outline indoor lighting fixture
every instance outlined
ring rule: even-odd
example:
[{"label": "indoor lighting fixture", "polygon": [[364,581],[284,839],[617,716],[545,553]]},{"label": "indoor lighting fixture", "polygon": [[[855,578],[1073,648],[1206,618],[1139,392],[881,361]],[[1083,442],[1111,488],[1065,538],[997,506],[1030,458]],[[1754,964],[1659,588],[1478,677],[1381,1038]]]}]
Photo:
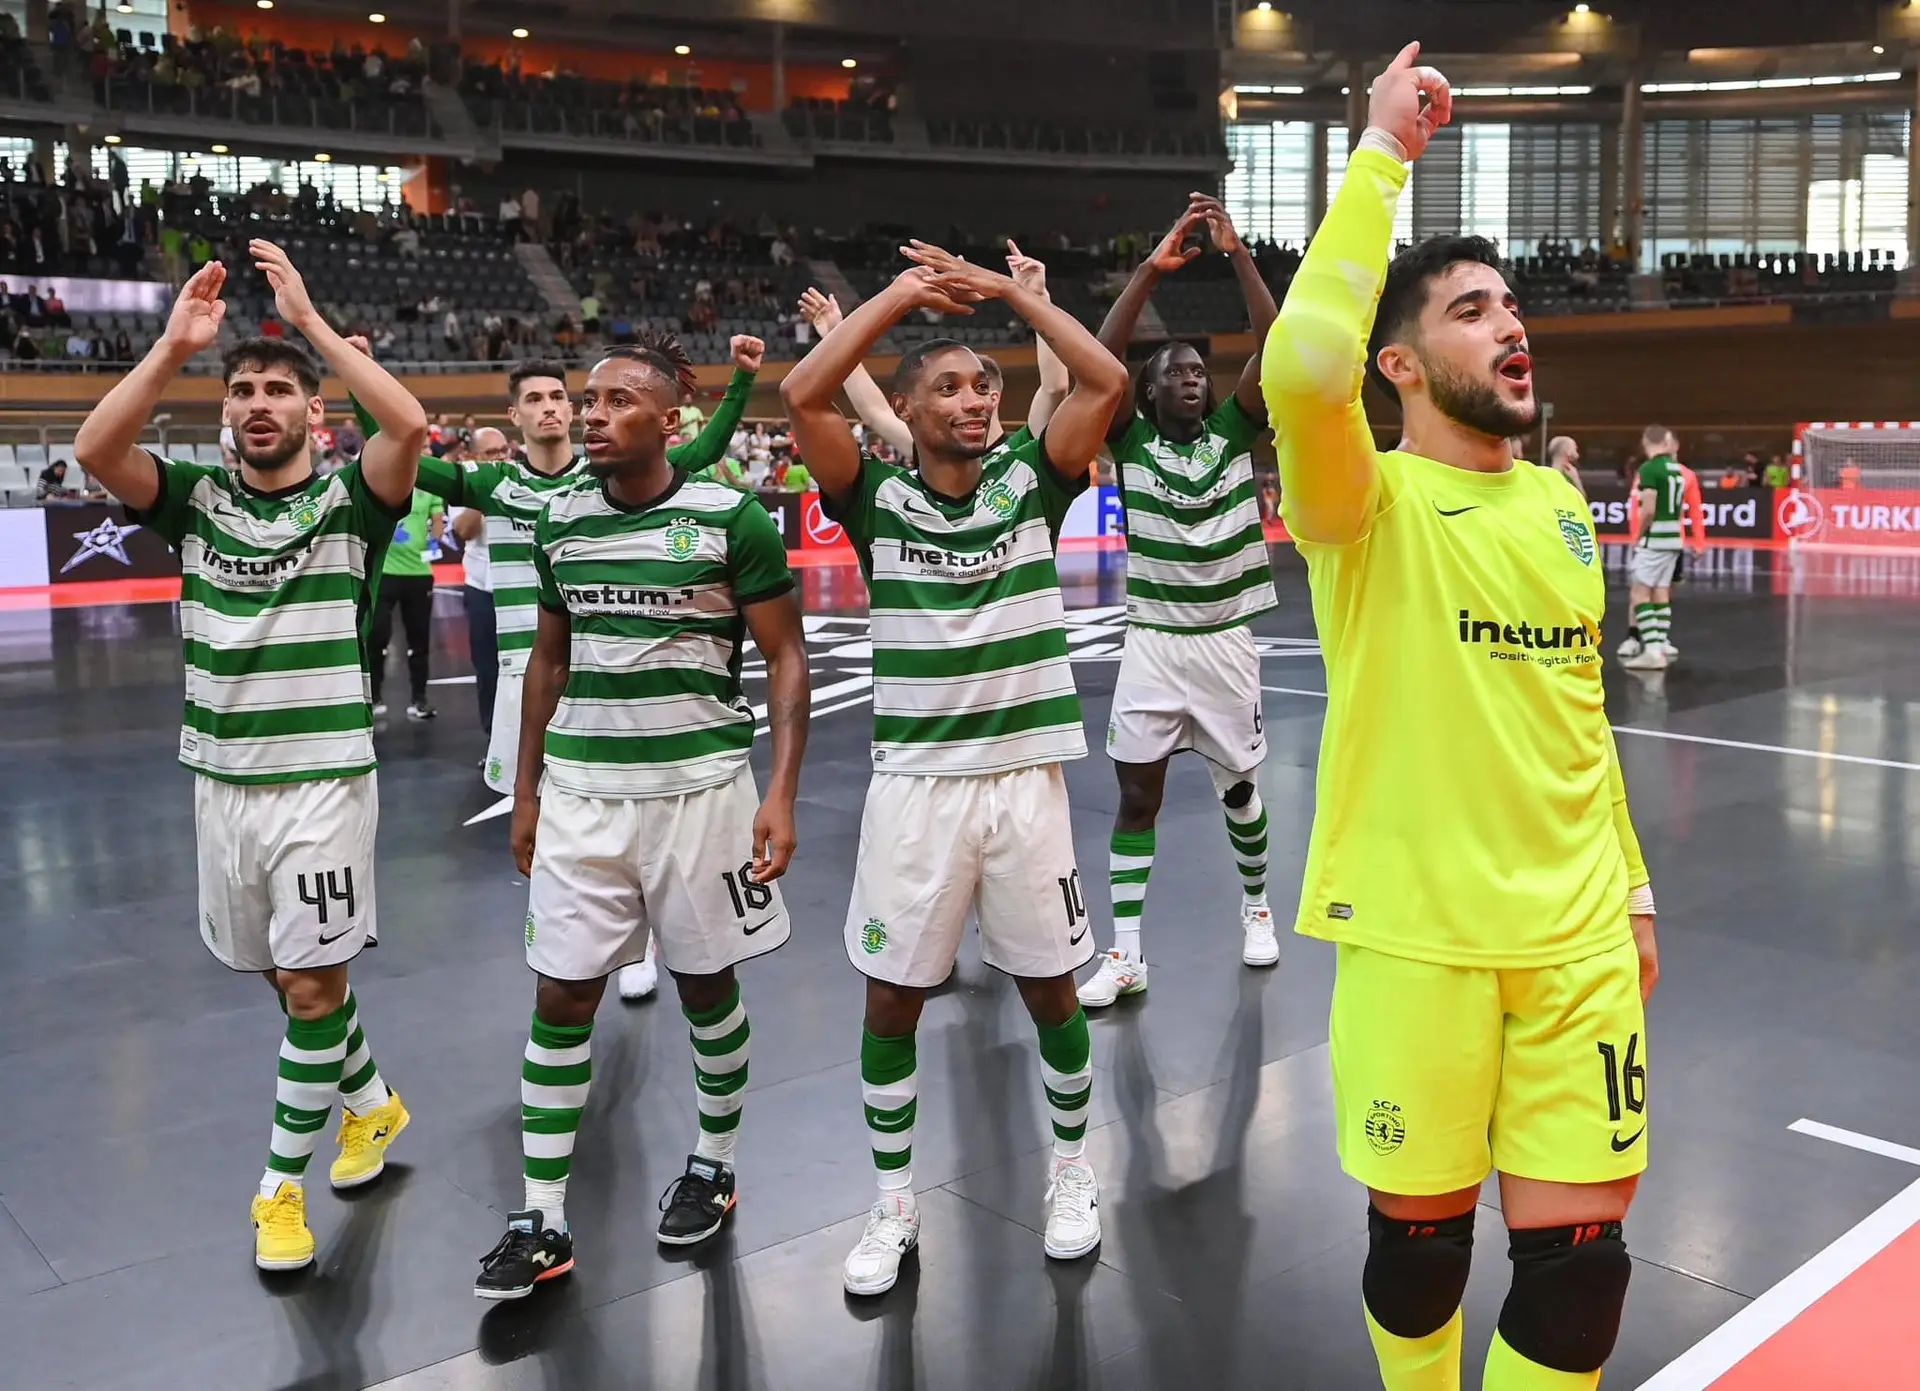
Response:
[{"label": "indoor lighting fixture", "polygon": [[675,55],[684,57],[691,55],[691,47],[682,43],[681,45],[676,45],[673,51]]},{"label": "indoor lighting fixture", "polygon": [[117,4],[116,8],[118,12],[124,14],[133,13],[134,7],[125,0],[121,0],[121,3]]},{"label": "indoor lighting fixture", "polygon": [[841,66],[845,69],[855,69],[858,65],[857,60],[850,57],[841,60]]},{"label": "indoor lighting fixture", "polygon": [[274,0],[255,0],[256,7],[263,10],[272,10],[274,7]]},{"label": "indoor lighting fixture", "polygon": [[368,15],[368,22],[375,24],[382,24],[386,22],[387,16],[383,13],[375,12]]},{"label": "indoor lighting fixture", "polygon": [[1237,95],[1304,95],[1305,87],[1296,85],[1236,85],[1233,90]]},{"label": "indoor lighting fixture", "polygon": [[1873,54],[1877,56],[1884,55],[1885,51],[1885,46],[1878,44],[1874,44],[1871,50]]},{"label": "indoor lighting fixture", "polygon": [[1897,72],[1876,72],[1864,74],[1769,79],[1655,83],[1643,84],[1641,90],[1649,95],[1717,91],[1744,91],[1835,86],[1900,81],[1902,75]]},{"label": "indoor lighting fixture", "polygon": [[324,163],[330,163],[333,157],[330,153],[324,152],[319,152],[314,157],[317,162]]},{"label": "indoor lighting fixture", "polygon": [[1587,96],[1592,94],[1592,87],[1584,85],[1563,85],[1559,86],[1510,86],[1460,87],[1452,89],[1455,97],[1483,98]]},{"label": "indoor lighting fixture", "polygon": [[1272,8],[1271,0],[1261,0],[1256,7],[1258,11],[1264,13],[1271,12]]},{"label": "indoor lighting fixture", "polygon": [[528,28],[521,27],[511,30],[511,37],[522,40],[526,39],[530,36]]},{"label": "indoor lighting fixture", "polygon": [[218,143],[211,145],[210,149],[213,154],[222,155],[229,153],[229,148],[226,144]]},{"label": "indoor lighting fixture", "polygon": [[117,134],[109,134],[104,137],[104,143],[111,145],[117,145],[121,143],[121,137]]},{"label": "indoor lighting fixture", "polygon": [[1579,3],[1574,6],[1573,13],[1580,15],[1585,15],[1591,13],[1591,6],[1586,3]]}]

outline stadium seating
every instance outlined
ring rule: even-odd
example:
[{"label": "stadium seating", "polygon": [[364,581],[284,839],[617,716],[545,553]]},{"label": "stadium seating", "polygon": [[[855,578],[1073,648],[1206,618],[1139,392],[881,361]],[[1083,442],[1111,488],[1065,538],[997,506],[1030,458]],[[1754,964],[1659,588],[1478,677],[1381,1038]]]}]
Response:
[{"label": "stadium seating", "polygon": [[496,64],[467,63],[460,88],[470,115],[479,126],[506,134],[558,135],[655,143],[752,147],[756,142],[755,132],[732,91],[654,86],[637,82],[619,83],[564,74],[536,76],[504,71]]}]

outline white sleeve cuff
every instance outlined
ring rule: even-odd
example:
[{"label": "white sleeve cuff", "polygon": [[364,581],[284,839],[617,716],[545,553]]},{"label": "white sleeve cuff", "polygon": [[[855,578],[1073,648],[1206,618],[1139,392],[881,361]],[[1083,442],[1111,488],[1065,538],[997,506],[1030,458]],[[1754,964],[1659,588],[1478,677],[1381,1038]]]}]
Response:
[{"label": "white sleeve cuff", "polygon": [[1364,131],[1358,143],[1358,148],[1372,149],[1385,154],[1403,164],[1410,162],[1405,148],[1394,135],[1384,129],[1369,126]]},{"label": "white sleeve cuff", "polygon": [[1629,890],[1628,909],[1630,916],[1656,916],[1655,902],[1650,883]]}]

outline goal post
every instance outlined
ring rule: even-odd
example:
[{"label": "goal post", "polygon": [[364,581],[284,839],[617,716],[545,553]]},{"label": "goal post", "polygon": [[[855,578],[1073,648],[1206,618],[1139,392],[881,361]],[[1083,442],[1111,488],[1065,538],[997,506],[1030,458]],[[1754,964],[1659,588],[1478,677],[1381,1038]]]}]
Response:
[{"label": "goal post", "polygon": [[1792,489],[1776,499],[1776,533],[1797,550],[1879,553],[1920,551],[1920,422],[1812,422],[1796,427]]}]

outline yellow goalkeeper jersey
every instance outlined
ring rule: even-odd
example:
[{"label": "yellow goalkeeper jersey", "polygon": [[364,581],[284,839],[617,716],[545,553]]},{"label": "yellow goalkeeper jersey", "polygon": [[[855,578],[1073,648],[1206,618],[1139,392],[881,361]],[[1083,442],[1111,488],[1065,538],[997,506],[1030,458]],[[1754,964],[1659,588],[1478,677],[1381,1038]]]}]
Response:
[{"label": "yellow goalkeeper jersey", "polygon": [[1521,463],[1494,475],[1456,468],[1410,453],[1376,451],[1360,399],[1368,337],[1389,257],[1394,210],[1407,170],[1389,155],[1360,148],[1264,346],[1263,385],[1279,447],[1283,515],[1308,566],[1315,620],[1325,656],[1330,696],[1317,773],[1317,804],[1296,929],[1305,934],[1426,961],[1473,967],[1534,967],[1574,961],[1612,948],[1628,937],[1627,889],[1647,882],[1604,709],[1600,636],[1605,586],[1589,512],[1558,472]]}]

